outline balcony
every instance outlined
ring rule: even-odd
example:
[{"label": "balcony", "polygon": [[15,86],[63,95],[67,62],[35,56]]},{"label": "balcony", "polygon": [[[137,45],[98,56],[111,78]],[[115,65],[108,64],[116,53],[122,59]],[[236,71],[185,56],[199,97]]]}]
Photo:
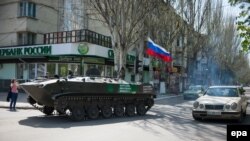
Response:
[{"label": "balcony", "polygon": [[101,34],[91,31],[87,29],[84,29],[80,30],[67,31],[48,33],[44,34],[44,44],[55,44],[68,43],[85,42],[91,43],[102,46],[110,48],[112,47],[111,38],[110,36],[105,36]]}]

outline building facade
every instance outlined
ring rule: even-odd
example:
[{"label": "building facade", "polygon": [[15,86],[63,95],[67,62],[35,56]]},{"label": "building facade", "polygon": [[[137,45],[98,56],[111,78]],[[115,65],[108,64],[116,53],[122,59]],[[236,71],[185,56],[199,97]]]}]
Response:
[{"label": "building facade", "polygon": [[[4,89],[5,87],[9,85],[9,80],[14,78],[23,79],[31,77],[31,72],[27,72],[26,70],[33,70],[33,68],[27,68],[33,65],[38,65],[36,64],[29,64],[25,62],[21,56],[21,54],[34,54],[36,51],[29,51],[26,49],[25,53],[21,46],[29,46],[34,45],[43,44],[43,34],[49,32],[57,31],[58,17],[58,12],[57,7],[58,1],[34,1],[12,0],[2,0],[0,3],[0,50],[0,83],[0,87]],[[34,62],[37,58],[24,56],[24,58],[28,58]],[[43,51],[40,50],[40,52],[45,52]]]},{"label": "building facade", "polygon": [[[97,68],[101,76],[112,77],[114,76],[114,54],[111,48],[111,38],[108,31],[100,22],[96,22],[87,18],[84,0],[78,0],[74,1],[68,0],[48,0],[44,1],[32,0],[2,0],[0,3],[0,58],[0,86],[2,89],[7,89],[11,78],[15,78],[21,81],[26,81],[57,76],[66,77],[70,70],[75,75],[86,75],[91,68]],[[127,56],[127,65],[133,65],[135,57],[133,53],[129,53]],[[126,69],[126,80],[130,81],[131,77],[132,69]]]},{"label": "building facade", "polygon": [[2,0],[0,3],[0,19],[1,17],[0,24],[0,46],[14,46],[21,45],[42,44],[43,42],[43,34],[49,32],[57,31],[58,19],[57,1],[33,1],[13,0]]},{"label": "building facade", "polygon": [[[111,39],[109,30],[104,24],[97,20],[90,10],[87,5],[86,0],[46,0],[42,1],[34,0],[0,0],[0,59],[0,87],[6,89],[11,79],[15,78],[21,81],[29,81],[33,79],[39,79],[57,76],[66,77],[70,70],[75,76],[82,75],[87,75],[89,69],[96,68],[100,71],[100,76],[114,77],[114,53],[112,49]],[[167,65],[164,73],[169,76],[166,80],[166,85],[168,89],[175,85],[178,89],[182,90],[186,82],[186,62],[185,55],[186,51],[184,45],[184,37],[179,37],[173,45],[172,55],[174,59],[173,63]],[[160,78],[159,61],[153,61],[150,62],[148,58],[144,56],[143,63],[144,68],[142,72],[143,82],[148,82],[152,81],[150,75],[153,75],[153,82],[160,82]],[[134,65],[136,57],[133,51],[127,54],[127,59],[125,81],[131,81],[135,80]],[[149,64],[153,64],[153,74],[150,74],[149,68]],[[168,68],[172,68],[170,72]]]}]

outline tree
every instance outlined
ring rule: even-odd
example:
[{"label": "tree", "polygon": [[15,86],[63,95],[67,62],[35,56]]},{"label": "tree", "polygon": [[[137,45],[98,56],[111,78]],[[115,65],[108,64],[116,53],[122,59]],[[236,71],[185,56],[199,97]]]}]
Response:
[{"label": "tree", "polygon": [[183,1],[178,1],[176,8],[178,13],[181,17],[183,23],[185,22],[186,24],[180,24],[182,25],[184,30],[183,31],[184,37],[186,37],[186,42],[183,42],[185,47],[187,51],[187,56],[186,54],[187,60],[187,67],[188,65],[187,71],[189,75],[190,76],[194,76],[197,71],[198,67],[198,60],[197,60],[199,52],[203,51],[202,50],[205,46],[205,38],[202,33],[205,33],[206,22],[209,16],[209,11],[211,7],[211,1],[209,0],[202,1],[196,0],[181,0]]},{"label": "tree", "polygon": [[250,84],[250,70],[248,57],[242,53],[241,53],[236,56],[234,61],[232,65],[232,69],[235,75],[235,81],[239,82],[243,84]]},{"label": "tree", "polygon": [[[155,9],[151,12],[147,18],[148,18],[145,22],[145,30],[147,31],[147,35],[151,38],[158,44],[164,48],[172,54],[173,52],[173,44],[179,36],[181,32],[182,25],[181,18],[176,12],[174,8],[171,5],[172,1],[168,1],[159,1]],[[160,70],[162,71],[161,76],[161,78],[166,78],[165,73],[166,66],[165,62],[161,61]],[[150,71],[154,70],[153,69],[150,63]],[[150,76],[152,77],[151,73]]]},{"label": "tree", "polygon": [[201,44],[203,39],[201,35],[201,34],[205,32],[204,30],[206,26],[206,24],[205,26],[206,20],[209,15],[208,13],[211,6],[211,1],[209,0],[202,1],[192,0],[184,0],[179,3],[178,10],[183,20],[187,22],[188,26],[187,27],[187,31],[189,32],[186,32],[189,41],[193,40],[195,42],[190,42],[190,46],[188,51],[189,55],[190,53],[194,55],[200,51],[202,47]]},{"label": "tree", "polygon": [[[238,36],[237,35],[236,27],[235,26],[235,22],[233,17],[229,17],[223,21],[223,23],[221,26],[222,31],[221,32],[220,37],[219,35],[220,40],[218,44],[220,46],[217,48],[217,52],[215,53],[216,59],[220,67],[220,74],[219,78],[225,83],[225,82],[230,83],[230,78],[231,80],[231,81],[237,77],[238,73],[233,68],[237,65],[239,64],[235,64],[237,57],[238,56],[239,56],[240,45],[240,41]],[[247,69],[247,66],[243,66],[246,67]],[[244,65],[241,63],[240,63],[240,64]]]},{"label": "tree", "polygon": [[217,3],[217,5],[211,13],[207,20],[207,36],[208,38],[206,47],[203,49],[205,53],[209,59],[208,66],[210,69],[210,78],[215,79],[220,83],[229,84],[235,82],[248,83],[250,79],[249,75],[246,74],[250,71],[248,60],[246,56],[243,52],[240,52],[240,39],[237,33],[235,23],[235,19],[232,17],[225,18],[223,16],[221,3]]},{"label": "tree", "polygon": [[126,68],[126,56],[128,51],[131,50],[138,41],[143,33],[144,22],[147,16],[155,7],[156,2],[152,0],[148,1],[142,0],[90,0],[90,5],[93,9],[91,10],[97,13],[96,15],[103,19],[103,23],[107,26],[111,34],[112,42],[112,47],[114,51],[115,58],[114,60],[115,66],[115,70],[120,71],[122,67]]},{"label": "tree", "polygon": [[243,51],[247,52],[248,51],[250,50],[250,15],[249,17],[250,9],[250,0],[229,0],[229,2],[233,5],[235,5],[241,3],[241,5],[240,7],[242,10],[238,17],[239,19],[239,21],[237,22],[238,28],[236,29],[240,32],[240,36],[243,38],[241,44]]}]

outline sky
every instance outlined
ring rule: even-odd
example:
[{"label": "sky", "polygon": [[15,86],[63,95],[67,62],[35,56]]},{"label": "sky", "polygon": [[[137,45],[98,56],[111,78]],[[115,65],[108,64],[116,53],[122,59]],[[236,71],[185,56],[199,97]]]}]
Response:
[{"label": "sky", "polygon": [[233,6],[230,5],[230,3],[228,3],[228,0],[223,0],[223,5],[222,3],[223,7],[225,16],[230,16],[231,15],[236,17],[237,16],[238,16],[241,10],[240,11],[239,5]]}]

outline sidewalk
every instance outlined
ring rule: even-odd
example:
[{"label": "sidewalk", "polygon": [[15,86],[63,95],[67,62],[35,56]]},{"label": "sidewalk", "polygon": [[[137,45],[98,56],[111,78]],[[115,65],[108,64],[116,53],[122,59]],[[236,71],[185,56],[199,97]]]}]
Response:
[{"label": "sidewalk", "polygon": [[[27,102],[27,99],[28,95],[24,93],[20,93],[19,92],[17,102],[16,104],[16,108],[19,109],[34,109],[34,107]],[[9,108],[9,105],[11,103],[6,101],[7,96],[7,92],[0,92],[0,108]],[[177,95],[175,94],[157,94],[157,96],[155,100],[158,101],[156,100],[161,100],[163,99],[175,97],[182,96],[182,94]]]},{"label": "sidewalk", "polygon": [[[34,107],[27,102],[27,99],[28,95],[24,93],[19,93],[18,96],[16,106],[17,109],[34,109]],[[9,108],[10,102],[7,102],[6,100],[7,96],[7,92],[0,92],[0,108]]]}]

